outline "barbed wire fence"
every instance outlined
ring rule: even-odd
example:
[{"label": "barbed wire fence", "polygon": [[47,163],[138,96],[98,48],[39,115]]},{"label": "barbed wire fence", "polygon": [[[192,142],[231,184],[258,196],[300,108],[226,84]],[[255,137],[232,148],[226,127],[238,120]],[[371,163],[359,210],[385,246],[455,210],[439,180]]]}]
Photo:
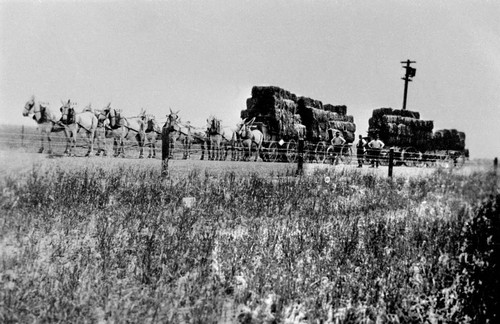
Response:
[{"label": "barbed wire fence", "polygon": [[[355,146],[347,146],[345,152],[338,155],[327,150],[319,152],[315,149],[315,144],[310,145],[306,144],[302,153],[287,150],[291,142],[282,142],[274,153],[278,157],[275,162],[283,162],[296,163],[301,153],[302,163],[311,163],[353,165],[359,164]],[[455,156],[440,151],[422,154],[417,152],[393,152],[393,166],[434,167],[438,166],[445,167],[461,167],[467,158],[463,154]],[[34,128],[22,126],[18,127],[13,126],[0,130],[0,146],[6,148],[20,148],[29,151],[37,152],[43,138],[44,149],[48,149],[47,136],[40,133]],[[170,159],[181,160],[187,155],[191,159],[200,159],[202,155],[202,148],[200,144],[192,144],[190,148],[184,147],[182,143],[176,142],[170,152]],[[371,165],[377,158],[381,166],[389,166],[389,148],[375,155],[368,149],[361,158],[363,161],[362,165]],[[67,145],[67,139],[63,132],[50,134],[53,154],[63,154]],[[125,157],[130,158],[138,158],[140,147],[138,141],[128,140],[124,143]],[[240,161],[242,156],[249,155],[240,146],[228,151],[226,147],[222,147],[222,155],[226,160],[230,160],[237,156]],[[77,136],[76,143],[77,148],[82,149],[81,152],[77,151],[77,156],[85,156],[84,149],[88,147],[88,140],[85,134],[81,133]],[[112,157],[113,153],[113,138],[104,138],[104,148]],[[161,158],[162,141],[160,134],[154,144],[157,159]],[[153,148],[153,143],[146,140],[143,147],[144,152],[147,157]],[[270,154],[265,144],[261,153],[260,160],[266,160],[266,155]],[[96,138],[93,149],[97,150],[99,146]],[[205,152],[209,148],[205,145]],[[207,160],[208,155],[204,154]]]}]

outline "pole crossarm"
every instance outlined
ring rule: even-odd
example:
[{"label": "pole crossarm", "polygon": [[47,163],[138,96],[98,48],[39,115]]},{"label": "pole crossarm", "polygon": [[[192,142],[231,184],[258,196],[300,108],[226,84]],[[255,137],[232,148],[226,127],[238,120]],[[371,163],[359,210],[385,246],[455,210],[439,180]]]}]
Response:
[{"label": "pole crossarm", "polygon": [[401,61],[401,64],[405,64],[407,65],[402,67],[406,69],[406,71],[405,76],[401,79],[405,81],[404,93],[403,104],[402,110],[406,110],[407,95],[408,89],[408,82],[412,82],[411,78],[415,76],[416,72],[416,69],[410,66],[410,64],[415,63],[416,63],[416,61],[412,61],[408,59],[407,61]]}]

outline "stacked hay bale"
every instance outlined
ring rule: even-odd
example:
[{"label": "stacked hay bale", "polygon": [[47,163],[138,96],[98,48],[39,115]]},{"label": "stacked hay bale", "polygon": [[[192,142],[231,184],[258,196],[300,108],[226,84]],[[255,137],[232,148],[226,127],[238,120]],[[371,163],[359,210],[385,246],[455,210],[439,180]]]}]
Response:
[{"label": "stacked hay bale", "polygon": [[241,112],[241,119],[248,119],[255,118],[255,122],[261,122],[268,126],[268,132],[286,140],[295,137],[296,133],[294,125],[299,124],[303,124],[306,128],[306,139],[309,141],[316,141],[329,139],[328,129],[334,128],[340,130],[347,142],[352,143],[356,129],[353,116],[347,115],[347,106],[336,106],[328,104],[323,105],[321,101],[312,99],[307,97],[298,97],[294,94],[281,88],[273,86],[254,86],[252,89],[252,97],[247,99],[247,109]]},{"label": "stacked hay bale", "polygon": [[465,140],[466,136],[464,132],[458,131],[455,129],[441,129],[443,130],[438,130],[434,132],[432,139],[432,148],[435,150],[454,150],[461,151],[465,149]]},{"label": "stacked hay bale", "polygon": [[388,108],[373,109],[372,117],[369,120],[369,126],[368,135],[373,138],[377,133],[386,146],[413,147],[421,151],[428,150],[432,144],[433,132],[433,121],[429,120],[421,120],[418,112],[413,111]]},{"label": "stacked hay bale", "polygon": [[254,86],[252,89],[252,97],[247,99],[247,109],[241,111],[241,118],[246,120],[254,118],[256,122],[265,124],[268,128],[267,131],[271,134],[279,134],[283,136],[294,136],[296,133],[295,124],[301,124],[302,122],[296,103],[297,97],[293,94],[281,88],[272,86],[268,87],[262,87]]},{"label": "stacked hay bale", "polygon": [[327,131],[330,129],[338,130],[348,143],[353,143],[355,136],[356,126],[354,123],[354,118],[350,115],[346,115],[347,110],[346,106],[335,106],[327,104],[325,105],[311,106],[308,98],[300,97],[298,100],[298,110],[304,125],[306,126],[306,138],[311,141],[330,140],[332,135]]}]

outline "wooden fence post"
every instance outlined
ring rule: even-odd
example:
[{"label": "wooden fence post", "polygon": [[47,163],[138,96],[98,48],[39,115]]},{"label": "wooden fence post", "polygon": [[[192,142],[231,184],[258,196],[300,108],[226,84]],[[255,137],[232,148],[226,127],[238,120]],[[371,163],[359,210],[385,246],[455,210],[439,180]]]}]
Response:
[{"label": "wooden fence post", "polygon": [[162,168],[161,173],[162,177],[164,177],[168,175],[168,161],[170,153],[169,150],[170,150],[169,146],[170,142],[170,127],[165,124],[162,129]]},{"label": "wooden fence post", "polygon": [[394,150],[392,147],[389,152],[389,161],[388,172],[388,176],[392,178],[393,173],[394,157]]},{"label": "wooden fence post", "polygon": [[25,130],[24,125],[22,125],[22,129],[21,132],[22,130],[21,139],[21,147],[24,147],[24,136]]},{"label": "wooden fence post", "polygon": [[298,175],[302,175],[303,173],[303,168],[304,152],[304,148],[305,142],[304,144],[304,139],[300,138],[298,140],[298,150],[297,169],[296,174]]},{"label": "wooden fence post", "polygon": [[498,159],[499,158],[495,157],[494,162],[494,174],[495,178],[497,176],[498,164]]}]

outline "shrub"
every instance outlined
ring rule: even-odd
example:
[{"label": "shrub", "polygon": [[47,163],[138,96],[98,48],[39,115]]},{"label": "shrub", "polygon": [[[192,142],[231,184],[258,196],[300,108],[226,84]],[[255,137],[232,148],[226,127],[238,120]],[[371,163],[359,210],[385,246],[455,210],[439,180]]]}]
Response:
[{"label": "shrub", "polygon": [[459,297],[462,305],[464,317],[468,318],[474,323],[498,323],[500,319],[499,313],[500,307],[500,277],[498,276],[500,263],[500,193],[484,202],[477,214],[465,224],[463,231],[463,243],[461,253],[459,258],[460,262],[461,272],[459,291]]}]

